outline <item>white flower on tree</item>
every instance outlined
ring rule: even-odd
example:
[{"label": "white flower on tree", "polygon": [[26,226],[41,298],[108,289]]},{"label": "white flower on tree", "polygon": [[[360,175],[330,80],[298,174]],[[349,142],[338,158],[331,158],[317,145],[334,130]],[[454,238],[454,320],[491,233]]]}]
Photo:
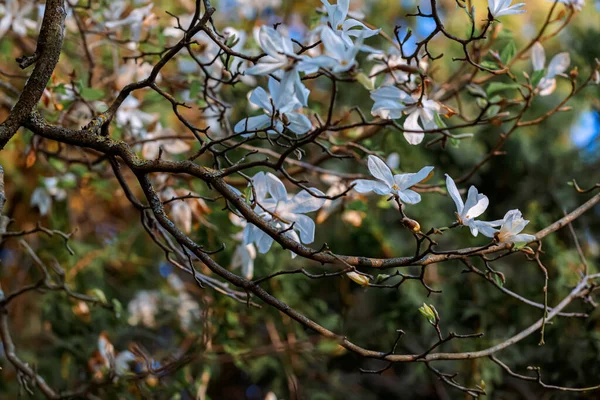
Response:
[{"label": "white flower on tree", "polygon": [[325,50],[325,54],[312,58],[307,56],[303,57],[298,68],[303,71],[309,74],[317,72],[319,68],[323,68],[335,73],[347,72],[357,65],[355,58],[358,53],[361,49],[362,41],[360,37],[356,44],[346,44],[342,38],[334,33],[332,29],[328,27],[323,27],[321,34],[321,40]]},{"label": "white flower on tree", "polygon": [[[518,209],[514,209],[507,212],[502,220],[492,221],[493,222],[477,221],[480,232],[487,237],[493,238],[499,242],[504,243],[528,243],[537,240],[536,236],[529,234],[520,234],[529,222],[528,220],[523,219],[522,214]],[[500,226],[500,229],[495,229],[496,226]]]},{"label": "white flower on tree", "polygon": [[518,3],[511,6],[512,0],[488,0],[488,8],[491,15],[495,18],[508,15],[525,13],[527,11],[520,9],[525,6],[525,3]]},{"label": "white flower on tree", "polygon": [[[582,9],[585,5],[585,0],[558,0],[558,2],[572,7],[577,11],[581,11]],[[554,2],[554,0],[547,0],[550,1]]]},{"label": "white flower on tree", "polygon": [[368,28],[364,23],[352,18],[348,18],[350,0],[338,0],[336,4],[331,4],[326,0],[322,0],[322,4],[324,5],[327,15],[327,21],[329,26],[344,42],[349,47],[353,47],[353,42],[350,36],[364,38],[370,37],[378,34],[380,30],[379,29],[375,30]]},{"label": "white flower on tree", "polygon": [[[252,179],[255,196],[253,200],[258,204],[255,210],[265,220],[282,230],[289,229],[287,234],[296,241],[308,244],[314,242],[315,225],[314,221],[304,214],[319,210],[325,202],[324,198],[315,197],[305,189],[294,196],[288,194],[284,184],[272,173],[259,172]],[[273,242],[273,238],[252,223],[248,223],[244,230],[244,244],[255,243],[259,252],[263,254],[269,250]],[[311,187],[310,191],[319,196],[325,196],[320,190]]]},{"label": "white flower on tree", "polygon": [[249,132],[242,135],[244,137],[251,136],[254,132],[263,130],[269,128],[266,133],[273,134],[281,134],[286,128],[297,134],[302,135],[311,130],[312,124],[306,116],[295,111],[302,108],[302,103],[295,90],[295,72],[291,71],[284,74],[279,83],[275,78],[270,77],[268,84],[270,95],[261,87],[258,87],[252,91],[250,98],[250,102],[263,109],[265,114],[246,118],[240,121],[235,125],[234,129],[235,133]]},{"label": "white flower on tree", "polygon": [[546,58],[545,51],[541,43],[537,42],[533,45],[531,57],[534,71],[545,71],[543,76],[536,87],[540,96],[546,96],[554,92],[556,88],[556,76],[563,75],[570,65],[570,56],[568,52],[563,52],[554,56],[546,69]]},{"label": "white flower on tree", "polygon": [[423,167],[419,172],[415,173],[399,174],[393,175],[391,170],[382,160],[375,156],[371,155],[368,158],[368,166],[370,173],[378,180],[367,180],[361,179],[353,181],[355,191],[362,193],[374,192],[380,195],[397,195],[403,203],[414,204],[421,202],[421,198],[420,194],[410,189],[413,186],[427,178],[435,167],[429,166]]},{"label": "white flower on tree", "polygon": [[266,56],[262,57],[259,63],[247,69],[246,73],[252,75],[268,75],[280,69],[287,69],[292,66],[296,61],[297,57],[295,53],[293,43],[289,37],[282,35],[279,31],[265,25],[260,28],[258,36],[259,43]]},{"label": "white flower on tree", "polygon": [[482,222],[474,220],[485,212],[489,204],[489,199],[484,195],[479,193],[477,189],[473,185],[469,189],[467,199],[465,203],[464,203],[453,179],[446,173],[446,185],[448,193],[454,202],[457,209],[456,214],[458,224],[469,227],[469,228],[473,236],[477,236]]},{"label": "white flower on tree", "polygon": [[429,100],[425,95],[414,94],[410,95],[395,86],[385,86],[371,92],[371,97],[374,101],[371,112],[373,116],[378,116],[384,119],[399,119],[403,114],[407,114],[403,127],[405,131],[403,133],[405,138],[410,144],[415,145],[421,143],[424,137],[424,131],[437,129],[438,127],[435,121],[435,114],[439,112],[440,108],[439,103],[433,100]]}]

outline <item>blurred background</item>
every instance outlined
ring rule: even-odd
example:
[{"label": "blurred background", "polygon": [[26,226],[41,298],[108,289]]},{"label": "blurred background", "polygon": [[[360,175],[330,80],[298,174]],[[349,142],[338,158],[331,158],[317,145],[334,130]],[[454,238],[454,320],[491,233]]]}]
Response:
[{"label": "blurred background", "polygon": [[[68,389],[94,375],[100,334],[108,338],[118,354],[134,344],[142,346],[157,364],[202,343],[193,361],[173,374],[147,377],[140,381],[119,380],[114,386],[99,389],[99,398],[222,399],[456,399],[466,395],[443,384],[421,364],[397,364],[380,374],[363,374],[359,369],[381,369],[385,363],[363,359],[316,335],[270,307],[250,308],[210,289],[203,289],[165,260],[164,253],[151,241],[106,163],[88,166],[51,157],[60,147],[48,141],[41,145],[24,129],[1,154],[0,163],[5,170],[7,204],[3,212],[15,220],[11,230],[29,230],[38,224],[74,234],[69,241],[72,256],[59,235],[34,234],[23,238],[44,262],[58,262],[66,271],[66,282],[81,293],[105,297],[113,310],[69,299],[64,292],[29,293],[10,306],[11,329],[19,356],[31,364],[54,387]],[[396,353],[420,353],[436,341],[436,333],[417,309],[425,302],[435,306],[441,317],[442,332],[486,333],[475,341],[450,342],[443,351],[466,351],[489,347],[524,329],[542,316],[542,312],[507,296],[476,275],[462,273],[463,264],[453,261],[427,267],[426,283],[443,293],[429,295],[419,281],[408,281],[397,289],[365,289],[346,278],[314,280],[294,275],[272,280],[263,287],[293,308],[366,348],[388,351],[401,328],[405,332]],[[525,232],[534,233],[586,201],[591,195],[577,193],[570,180],[587,189],[600,181],[600,90],[597,86],[586,89],[568,103],[570,111],[558,113],[539,125],[519,130],[503,148],[508,153],[487,163],[468,181],[491,198],[485,219],[500,219],[508,209],[519,208],[531,222]],[[525,374],[527,366],[541,366],[545,383],[576,387],[600,384],[600,311],[578,303],[569,310],[590,313],[590,318],[557,318],[546,330],[545,345],[539,346],[539,332],[497,355],[515,371]],[[320,215],[314,249],[326,241],[337,253],[381,257],[413,255],[414,239],[400,224],[397,211],[377,196],[361,197],[346,202],[330,216]],[[363,143],[372,150],[399,154],[401,170],[415,171],[425,165],[436,165],[436,174],[429,183],[441,183],[445,172],[457,178],[474,166],[495,144],[502,127],[487,126],[469,130],[475,137],[445,149],[410,146],[398,132],[387,131]],[[230,25],[249,32],[249,49],[258,49],[251,38],[253,27],[281,22],[289,26],[289,35],[300,40],[318,20],[319,1],[250,1],[222,0],[216,3],[215,25],[220,29]],[[487,359],[433,364],[466,385],[484,385],[490,399],[576,398],[508,377],[497,365]],[[548,60],[556,53],[567,50],[583,78],[600,54],[600,3],[589,0],[566,29],[544,44]],[[577,281],[581,263],[570,231],[564,228],[545,239],[542,259],[549,272],[549,304],[557,304]],[[404,17],[421,5],[426,13],[429,1],[351,1],[351,9],[363,13],[367,22],[392,34],[395,25],[412,29],[414,41],[427,36],[433,27],[429,19]],[[230,266],[240,228],[229,222],[229,213],[217,202],[199,210],[192,226],[192,238],[214,250],[224,242],[228,249],[214,256],[223,266]],[[542,304],[544,276],[537,264],[517,254],[494,263],[506,277],[505,288]],[[19,240],[3,240],[0,249],[0,281],[6,294],[41,277]],[[33,3],[27,15],[34,23],[25,36],[10,30],[0,38],[0,79],[20,89],[25,81],[13,58],[35,48],[35,25],[39,6]],[[110,100],[126,72],[108,43],[94,49],[96,86],[104,90],[94,100]],[[553,3],[543,0],[527,0],[527,13],[501,20],[519,48],[533,37]],[[447,226],[454,221],[452,201],[439,193],[425,193],[421,204],[410,208],[410,215],[425,228]],[[71,30],[51,86],[84,80],[89,71],[81,59],[80,38]],[[573,223],[591,271],[596,271],[600,254],[600,207],[594,208]],[[270,253],[256,257],[253,276],[260,277],[276,270],[306,267],[317,272],[321,269],[274,245]],[[437,38],[429,50],[446,56],[433,64],[435,80],[442,80],[458,67],[452,59],[460,50]],[[174,23],[165,11],[180,15],[189,14],[194,1],[154,1],[159,26],[147,29],[152,34]],[[155,93],[145,92],[139,97],[145,112],[159,114],[161,123],[177,132],[185,131]],[[162,72],[171,92],[180,97],[198,77],[198,72],[182,72],[177,62]],[[19,389],[13,368],[0,353],[0,398],[18,398]],[[341,87],[340,113],[357,104],[368,114],[372,103],[366,92],[353,86]],[[485,245],[486,238],[473,238],[465,228],[439,237],[440,249]],[[453,0],[439,1],[443,18],[450,31],[462,34],[466,16]],[[529,115],[540,115],[557,105],[570,89],[563,79],[551,96],[536,98]],[[244,97],[250,88],[243,83],[222,93],[235,106],[229,119],[233,124],[247,113]],[[328,80],[311,82],[311,109],[318,112],[327,100]],[[49,121],[71,123],[61,118],[62,100],[55,94],[40,105]],[[353,160],[332,160],[322,166],[335,170],[366,173],[366,168]],[[0,121],[6,117],[11,103],[10,93],[0,90]],[[88,17],[100,18],[113,2],[99,2]],[[214,197],[207,188],[193,181],[181,186]],[[516,73],[531,71],[531,61],[523,60],[515,66]],[[326,190],[328,185],[307,172],[311,185]],[[375,38],[367,44],[386,49],[385,41]],[[483,20],[486,2],[475,1]],[[598,391],[576,397],[598,399]],[[82,157],[80,150],[69,149],[67,155]],[[129,54],[120,47],[119,56]]]}]

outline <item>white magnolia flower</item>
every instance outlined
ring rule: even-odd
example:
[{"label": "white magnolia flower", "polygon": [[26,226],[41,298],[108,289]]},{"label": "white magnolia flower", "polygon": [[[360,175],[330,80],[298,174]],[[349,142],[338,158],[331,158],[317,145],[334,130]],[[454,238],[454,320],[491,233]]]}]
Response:
[{"label": "white magnolia flower", "polygon": [[488,0],[488,7],[490,12],[492,16],[496,18],[502,16],[514,14],[520,14],[526,12],[526,10],[520,10],[520,8],[524,7],[526,3],[519,3],[511,6],[512,0]]},{"label": "white magnolia flower", "polygon": [[546,59],[545,51],[541,43],[537,42],[533,45],[531,57],[534,71],[546,70],[544,76],[540,81],[537,87],[540,96],[545,96],[550,94],[556,89],[556,75],[562,75],[567,70],[570,64],[570,56],[568,52],[563,52],[554,56],[550,62],[547,68],[545,67]]},{"label": "white magnolia flower", "polygon": [[293,43],[289,37],[282,35],[279,31],[265,25],[263,25],[258,34],[258,41],[262,49],[267,55],[261,58],[259,63],[247,69],[246,73],[252,75],[268,75],[280,69],[286,69],[294,64],[297,57],[294,51],[294,47]]},{"label": "white magnolia flower", "polygon": [[371,97],[374,101],[371,112],[373,116],[378,116],[384,119],[397,119],[401,117],[403,113],[408,115],[403,125],[404,131],[404,136],[409,143],[415,145],[421,143],[424,137],[424,130],[428,130],[437,129],[438,127],[435,121],[435,114],[439,112],[441,106],[436,101],[428,99],[425,95],[421,96],[417,93],[411,96],[402,90],[394,86],[385,86],[371,92]]},{"label": "white magnolia flower", "polygon": [[[319,210],[326,199],[316,197],[304,190],[293,196],[288,194],[284,185],[276,176],[270,173],[259,172],[252,178],[252,182],[256,196],[254,200],[258,203],[256,210],[263,219],[280,229],[290,229],[286,234],[296,241],[308,244],[314,242],[315,225],[314,221],[304,214]],[[269,250],[273,242],[273,238],[249,222],[244,229],[244,244],[255,243],[259,252],[263,254]],[[310,190],[317,195],[324,196],[320,190],[314,188]]]},{"label": "white magnolia flower", "polygon": [[356,44],[347,45],[341,37],[335,34],[331,28],[327,27],[323,27],[321,34],[321,40],[325,49],[325,54],[314,58],[304,56],[298,67],[301,70],[309,74],[317,72],[321,68],[327,69],[335,73],[339,73],[349,71],[357,64],[355,58],[358,53],[361,49],[362,41],[360,37]]},{"label": "white magnolia flower", "polygon": [[272,134],[281,134],[287,128],[297,134],[304,134],[311,129],[312,124],[306,116],[295,111],[302,108],[302,101],[298,98],[294,84],[296,71],[289,71],[283,75],[280,82],[270,76],[268,84],[270,95],[261,87],[254,89],[250,96],[250,102],[263,109],[265,114],[246,118],[240,121],[235,125],[234,130],[237,133],[249,131],[241,136],[246,137],[253,135],[253,131],[258,131],[268,128],[267,133]]},{"label": "white magnolia flower", "polygon": [[478,191],[473,185],[469,189],[466,203],[464,203],[453,179],[446,173],[446,185],[448,193],[456,205],[457,210],[456,214],[458,219],[458,224],[469,227],[473,236],[477,236],[481,225],[480,221],[475,221],[475,219],[483,213],[487,208],[489,204],[489,199],[485,195],[478,193]]},{"label": "white magnolia flower", "polygon": [[[406,85],[411,89],[416,89],[416,79],[419,75],[408,72],[417,68],[417,62],[413,59],[410,64],[403,58],[398,46],[390,46],[389,50],[385,53],[374,53],[369,55],[367,59],[379,62],[372,67],[369,74],[374,85],[378,75],[385,75],[380,85],[382,87],[398,84]],[[426,57],[421,57],[418,63],[418,68],[424,71],[428,68],[428,63]]]},{"label": "white magnolia flower", "polygon": [[37,25],[36,21],[25,17],[33,10],[33,2],[20,2],[17,0],[6,0],[0,6],[0,39],[9,31],[12,31],[18,36],[22,37],[27,35],[27,31],[36,29]]},{"label": "white magnolia flower", "polygon": [[405,103],[412,100],[411,96],[402,90],[394,86],[385,86],[370,92],[370,96],[374,101],[371,112],[373,116],[378,116],[384,119],[397,119],[401,118],[406,107]]},{"label": "white magnolia flower", "polygon": [[322,4],[323,4],[327,13],[327,21],[333,32],[341,38],[348,47],[352,47],[353,43],[350,36],[359,37],[363,39],[369,37],[379,34],[379,29],[375,30],[369,28],[361,22],[352,18],[347,19],[349,10],[350,0],[338,0],[336,5],[332,5],[326,0],[322,0]]},{"label": "white magnolia flower", "polygon": [[186,233],[191,233],[194,219],[205,227],[216,228],[203,216],[210,214],[211,210],[203,199],[195,192],[181,188],[175,189],[168,187],[159,194],[163,201],[167,201],[170,206],[171,211],[170,213],[174,223],[182,229]]},{"label": "white magnolia flower", "polygon": [[415,204],[420,202],[421,198],[420,194],[410,189],[413,186],[427,178],[434,168],[431,166],[424,167],[419,172],[393,175],[391,170],[382,160],[375,156],[371,155],[368,158],[368,167],[370,172],[378,181],[360,179],[353,182],[355,185],[354,190],[360,193],[365,193],[373,191],[378,194],[383,195],[393,194],[398,196],[402,202],[409,204]]},{"label": "white magnolia flower", "polygon": [[[585,0],[558,0],[558,2],[571,6],[577,11],[581,11],[582,9],[585,5]],[[547,0],[550,1],[554,2],[554,0]]]},{"label": "white magnolia flower", "polygon": [[424,137],[423,130],[428,130],[439,129],[435,121],[435,114],[439,112],[441,106],[435,100],[429,100],[424,94],[420,100],[419,98],[419,94],[414,94],[412,103],[407,103],[407,107],[405,111],[408,115],[404,123],[403,128],[405,129],[404,136],[409,143],[415,145],[421,143]]},{"label": "white magnolia flower", "polygon": [[[522,234],[520,233],[530,221],[524,220],[521,213],[518,209],[514,209],[507,212],[502,220],[489,222],[483,221],[478,221],[479,229],[482,234],[488,237],[495,238],[498,242],[515,243],[528,243],[537,240],[536,236],[528,234]],[[499,230],[493,227],[500,226]]]}]

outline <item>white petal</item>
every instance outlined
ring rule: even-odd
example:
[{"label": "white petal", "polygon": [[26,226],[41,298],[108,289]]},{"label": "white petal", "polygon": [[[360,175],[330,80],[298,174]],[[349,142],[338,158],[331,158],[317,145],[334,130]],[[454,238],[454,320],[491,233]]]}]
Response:
[{"label": "white petal", "polygon": [[294,220],[294,227],[299,233],[302,243],[309,244],[314,241],[315,225],[314,221],[309,217],[305,215],[301,214],[296,214]]},{"label": "white petal", "polygon": [[308,117],[302,114],[294,112],[289,112],[284,115],[287,117],[289,123],[286,127],[295,133],[301,135],[306,133],[312,128],[312,124]]},{"label": "white petal", "polygon": [[565,72],[568,68],[571,62],[569,53],[565,52],[557,54],[553,57],[549,65],[545,76],[549,79],[554,77]]},{"label": "white petal", "polygon": [[[423,129],[419,126],[418,121],[419,114],[418,109],[409,114],[405,121],[403,126],[405,130],[404,135],[409,144],[416,145],[422,142],[424,137],[424,133],[416,133],[413,131],[421,131]],[[414,132],[407,132],[405,131],[412,131]]]},{"label": "white petal", "polygon": [[352,182],[355,185],[353,189],[359,193],[367,193],[373,191],[380,195],[386,195],[391,193],[391,188],[387,185],[380,181],[368,180],[359,179]]},{"label": "white petal", "polygon": [[252,92],[249,99],[252,103],[268,112],[272,112],[273,108],[269,96],[265,90],[261,87],[256,87]]},{"label": "white petal", "polygon": [[279,178],[269,172],[265,174],[266,176],[267,189],[270,195],[277,201],[281,201],[286,202],[287,200],[287,191],[284,185]]},{"label": "white petal", "polygon": [[388,166],[379,158],[370,154],[368,157],[368,167],[371,174],[376,178],[380,180],[386,184],[391,188],[395,184],[392,173]]},{"label": "white petal", "polygon": [[[292,200],[292,207],[290,208],[290,212],[298,214],[302,214],[319,210],[323,205],[327,199],[323,198],[315,197],[305,190],[303,190],[294,196]],[[315,188],[311,188],[311,191],[317,195],[324,196],[324,194],[319,190]]]},{"label": "white petal", "polygon": [[[234,128],[235,133],[240,133],[245,131],[250,132],[261,130],[267,127],[271,124],[271,117],[263,114],[263,115],[251,117],[242,120],[237,123]],[[249,136],[253,133],[243,135],[245,136]]]},{"label": "white petal", "polygon": [[427,166],[422,168],[419,172],[415,173],[403,174],[395,175],[394,180],[401,190],[407,189],[422,181],[428,177],[430,172],[435,168],[431,166]]},{"label": "white petal", "polygon": [[464,204],[459,192],[453,179],[446,173],[446,186],[448,193],[454,202],[456,206],[458,214],[461,214],[464,208]]},{"label": "white petal", "polygon": [[541,43],[537,42],[533,45],[531,56],[533,67],[535,71],[542,70],[545,68],[545,51]]},{"label": "white petal", "polygon": [[397,192],[400,198],[404,203],[411,204],[416,204],[420,202],[421,198],[420,194],[414,191],[409,189],[404,189],[406,190],[401,190]]}]

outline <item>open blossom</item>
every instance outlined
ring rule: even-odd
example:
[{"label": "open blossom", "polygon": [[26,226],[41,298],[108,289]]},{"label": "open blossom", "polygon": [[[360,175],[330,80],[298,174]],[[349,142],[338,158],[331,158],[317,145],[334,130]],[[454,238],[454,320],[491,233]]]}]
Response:
[{"label": "open blossom", "polygon": [[[246,118],[240,121],[235,125],[234,130],[237,134],[246,131],[259,131],[266,128],[270,128],[266,133],[273,134],[283,133],[285,127],[297,134],[304,134],[310,130],[312,126],[309,118],[295,111],[302,108],[302,104],[298,97],[294,85],[294,71],[290,71],[283,75],[280,83],[271,76],[268,83],[270,95],[261,87],[254,89],[250,97],[250,102],[263,109],[265,114]],[[241,136],[248,137],[254,133],[246,133]]]},{"label": "open blossom", "polygon": [[170,128],[163,128],[161,123],[157,122],[155,125],[153,130],[147,133],[146,138],[148,141],[144,142],[142,149],[142,154],[145,159],[156,159],[159,155],[161,146],[167,154],[180,154],[190,150],[190,145],[183,140],[172,137],[176,135],[174,130]]},{"label": "open blossom", "polygon": [[379,30],[374,30],[369,28],[361,22],[352,18],[347,18],[349,10],[350,0],[338,0],[336,4],[332,5],[326,0],[322,0],[322,4],[323,4],[327,13],[327,21],[333,32],[341,38],[348,47],[354,46],[350,36],[365,38],[379,34]]},{"label": "open blossom", "polygon": [[418,61],[412,60],[409,64],[402,54],[397,46],[390,46],[389,50],[385,53],[381,52],[369,54],[368,60],[380,61],[372,67],[369,74],[374,84],[377,76],[383,75],[384,77],[380,86],[384,87],[396,84],[403,84],[412,89],[416,89],[415,80],[419,76],[412,71],[420,69],[425,71],[429,65],[425,56]]},{"label": "open blossom", "polygon": [[304,56],[298,68],[309,74],[316,72],[321,68],[327,69],[335,73],[339,73],[348,71],[356,65],[355,57],[361,49],[362,39],[360,36],[356,44],[346,44],[342,38],[334,33],[332,29],[328,27],[323,27],[321,34],[321,39],[325,50],[325,54],[314,58]]},{"label": "open blossom", "polygon": [[458,219],[458,224],[469,227],[473,236],[477,236],[481,225],[480,221],[476,221],[475,219],[485,212],[489,204],[489,199],[484,195],[479,193],[477,189],[473,186],[470,187],[468,193],[466,203],[464,203],[453,179],[446,173],[446,185],[448,193],[456,205],[457,210],[456,214]]},{"label": "open blossom", "polygon": [[409,143],[415,145],[421,143],[424,137],[423,131],[437,129],[438,127],[435,121],[435,114],[439,112],[441,106],[435,100],[429,100],[424,94],[420,100],[418,95],[413,95],[413,103],[407,103],[407,107],[405,111],[408,115],[404,123],[403,128],[405,129],[404,136]]},{"label": "open blossom", "polygon": [[[319,210],[326,199],[315,197],[305,189],[294,196],[288,194],[284,185],[274,174],[259,172],[252,179],[252,183],[256,196],[253,200],[258,204],[255,210],[266,221],[278,228],[283,230],[294,227],[285,233],[296,241],[308,244],[314,242],[315,225],[314,221],[304,214]],[[273,238],[252,223],[248,223],[244,230],[244,244],[255,243],[259,252],[263,254],[269,250],[273,242]],[[312,187],[311,192],[320,196],[324,196],[322,192]]]},{"label": "open blossom", "polygon": [[[558,0],[559,3],[562,3],[573,7],[576,11],[581,11],[582,9],[585,5],[585,0]],[[555,1],[553,0],[548,0],[553,2]]]},{"label": "open blossom", "polygon": [[568,52],[563,52],[554,56],[546,69],[546,58],[545,51],[541,43],[536,42],[532,49],[532,55],[531,55],[534,71],[540,71],[545,69],[545,75],[540,81],[537,87],[540,96],[545,96],[551,94],[556,89],[556,76],[563,74],[568,68],[570,64],[570,56]]},{"label": "open blossom", "polygon": [[371,112],[375,116],[379,116],[385,119],[399,119],[404,114],[408,114],[403,126],[405,130],[404,136],[409,143],[415,145],[421,143],[424,137],[424,130],[428,130],[437,129],[438,127],[435,121],[435,115],[440,109],[440,105],[436,101],[428,99],[425,95],[421,96],[417,93],[411,96],[402,90],[394,86],[385,86],[371,92],[371,97],[374,101]]},{"label": "open blossom", "polygon": [[267,55],[261,58],[259,62],[246,70],[246,73],[252,75],[268,75],[280,69],[286,69],[294,64],[297,57],[294,51],[294,47],[293,43],[289,37],[283,35],[277,30],[263,24],[260,29],[258,36],[258,41],[262,49]]},{"label": "open blossom", "polygon": [[374,192],[381,195],[393,194],[398,196],[402,202],[409,204],[415,204],[420,202],[421,198],[420,194],[410,189],[413,186],[427,178],[434,168],[430,166],[422,168],[419,172],[393,175],[391,170],[382,160],[375,156],[370,155],[368,158],[368,167],[370,172],[378,181],[360,179],[353,182],[355,185],[354,190],[360,193]]},{"label": "open blossom", "polygon": [[[495,238],[498,242],[509,243],[526,243],[534,241],[537,239],[534,235],[526,234],[521,234],[522,231],[529,222],[528,220],[523,219],[522,214],[518,209],[514,209],[507,212],[502,220],[490,222],[482,221],[478,221],[478,225],[481,233],[488,237]],[[495,229],[494,226],[500,226],[500,229]]]},{"label": "open blossom", "polygon": [[492,16],[496,18],[502,16],[514,14],[520,14],[526,12],[525,10],[521,10],[520,8],[524,7],[526,3],[518,3],[511,6],[512,0],[488,0],[488,7],[490,12]]}]

